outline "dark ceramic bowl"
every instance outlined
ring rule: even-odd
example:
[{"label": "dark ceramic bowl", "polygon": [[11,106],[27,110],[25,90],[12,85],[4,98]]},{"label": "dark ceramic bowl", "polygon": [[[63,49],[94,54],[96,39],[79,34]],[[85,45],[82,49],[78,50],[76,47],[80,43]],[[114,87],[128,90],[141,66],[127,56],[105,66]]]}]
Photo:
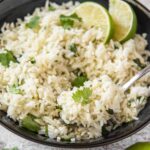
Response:
[{"label": "dark ceramic bowl", "polygon": [[[44,137],[20,128],[19,125],[9,118],[7,117],[6,113],[0,111],[0,124],[9,130],[20,136],[29,140],[32,141],[46,145],[58,147],[73,148],[86,148],[100,146],[112,143],[120,140],[130,136],[144,127],[150,122],[150,101],[148,101],[145,107],[140,113],[138,116],[140,120],[129,122],[131,123],[124,124],[120,127],[113,131],[104,138],[100,138],[82,141],[79,141],[75,143],[61,142],[59,142],[53,139],[48,139]],[[17,17],[18,18],[22,18],[28,13],[30,13],[37,7],[44,5],[45,1],[46,0],[0,0],[0,28],[4,22],[15,22]],[[148,34],[147,39],[149,44],[148,47],[149,51],[150,49],[150,12],[140,4],[138,2],[131,0],[130,5],[131,3],[131,5],[135,11],[138,19],[138,33],[146,33]],[[106,7],[108,7],[108,0],[92,0],[98,3],[100,3]],[[52,1],[59,3],[66,2],[69,0],[54,0]],[[80,2],[84,2],[86,0],[79,0]]]}]

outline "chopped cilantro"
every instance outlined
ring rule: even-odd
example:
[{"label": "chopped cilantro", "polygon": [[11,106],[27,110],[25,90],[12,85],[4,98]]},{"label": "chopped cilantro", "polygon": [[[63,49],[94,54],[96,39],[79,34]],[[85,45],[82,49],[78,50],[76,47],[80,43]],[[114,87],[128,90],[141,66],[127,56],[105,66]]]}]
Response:
[{"label": "chopped cilantro", "polygon": [[81,75],[83,76],[79,76],[76,78],[75,79],[72,83],[72,86],[74,86],[78,87],[83,86],[85,81],[88,81],[88,79],[86,75]]},{"label": "chopped cilantro", "polygon": [[90,99],[89,99],[92,94],[92,90],[89,88],[83,88],[81,91],[80,89],[78,90],[74,93],[73,92],[72,98],[73,98],[75,102],[81,103],[83,105],[88,104],[90,101]]},{"label": "chopped cilantro", "polygon": [[7,51],[4,53],[0,53],[0,62],[3,66],[8,67],[9,67],[10,62],[12,61],[13,62],[17,62],[17,59],[16,58],[11,51]]},{"label": "chopped cilantro", "polygon": [[69,50],[74,53],[78,52],[77,51],[77,45],[74,43],[69,46]]},{"label": "chopped cilantro", "polygon": [[48,9],[50,11],[55,11],[57,9],[55,7],[51,6],[49,6]]},{"label": "chopped cilantro", "polygon": [[33,29],[39,27],[39,25],[40,17],[38,16],[33,16],[35,17],[31,18],[30,22],[26,24],[26,27],[29,28]]},{"label": "chopped cilantro", "polygon": [[30,60],[31,63],[34,64],[36,63],[36,60],[32,57]]},{"label": "chopped cilantro", "polygon": [[62,141],[65,141],[70,142],[71,141],[71,137],[67,135],[65,135],[61,137]]},{"label": "chopped cilantro", "polygon": [[35,117],[31,115],[26,116],[22,121],[21,124],[22,127],[27,129],[33,132],[37,132],[36,133],[40,130],[40,127],[38,123],[36,122],[35,121]]},{"label": "chopped cilantro", "polygon": [[48,125],[46,125],[45,128],[45,134],[48,138]]},{"label": "chopped cilantro", "polygon": [[60,106],[56,106],[56,108],[59,112],[62,111],[62,107]]},{"label": "chopped cilantro", "polygon": [[19,88],[19,84],[17,83],[9,87],[9,91],[12,93],[17,94],[22,94],[24,92],[20,89]]},{"label": "chopped cilantro", "polygon": [[69,29],[73,27],[76,20],[77,21],[81,21],[81,18],[76,15],[78,14],[75,13],[69,16],[61,15],[60,16],[60,21],[61,25],[65,28],[63,29]]},{"label": "chopped cilantro", "polygon": [[108,109],[107,112],[111,115],[115,114],[113,113],[115,112],[111,109]]},{"label": "chopped cilantro", "polygon": [[141,63],[140,59],[137,58],[133,60],[134,62],[135,63],[142,69],[146,67],[146,65]]}]

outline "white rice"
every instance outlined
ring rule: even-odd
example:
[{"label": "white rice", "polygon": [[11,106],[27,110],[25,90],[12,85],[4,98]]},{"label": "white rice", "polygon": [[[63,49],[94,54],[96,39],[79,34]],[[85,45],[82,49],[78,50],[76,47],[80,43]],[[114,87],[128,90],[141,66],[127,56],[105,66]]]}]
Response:
[{"label": "white rice", "polygon": [[[139,59],[142,64],[149,65],[147,59],[150,55],[149,51],[145,51],[147,43],[144,36],[138,35],[123,44],[121,44],[112,40],[105,46],[101,41],[103,33],[100,29],[92,28],[88,29],[75,27],[69,30],[65,30],[59,23],[59,16],[62,14],[69,14],[79,3],[73,4],[72,2],[66,3],[60,6],[54,3],[50,4],[57,9],[54,11],[49,11],[48,8],[49,2],[47,2],[45,7],[37,8],[32,15],[28,15],[22,20],[18,19],[17,23],[4,23],[0,37],[0,53],[4,53],[5,49],[12,51],[20,63],[15,63],[11,62],[8,68],[0,64],[0,109],[6,111],[8,116],[14,120],[19,122],[29,114],[31,114],[39,118],[35,121],[40,124],[40,129],[39,134],[45,134],[45,128],[48,124],[48,136],[51,138],[55,138],[59,141],[62,139],[70,138],[73,143],[75,140],[95,138],[102,136],[102,127],[112,119],[117,123],[107,130],[110,130],[120,125],[124,122],[128,122],[136,119],[139,112],[144,106],[150,94],[150,74],[149,74],[141,79],[125,94],[121,88],[121,86],[136,74],[141,68],[135,63],[134,59]],[[91,102],[85,105],[74,101],[72,96],[76,91],[84,89],[86,87],[92,89]],[[83,87],[72,87],[71,82],[76,78],[76,74],[73,72],[78,69],[79,69],[86,74],[89,80],[85,82]],[[26,28],[25,24],[29,22],[33,16],[38,16],[40,17],[40,28],[36,31],[30,28]],[[23,92],[22,94],[16,94],[9,91],[9,87],[15,84],[17,82],[21,84],[19,87]],[[75,57],[73,53],[68,48],[71,43],[76,43],[78,46],[77,52],[79,56]],[[30,61],[31,57],[35,59],[36,63],[32,64]],[[108,113],[109,109],[113,110],[113,114]],[[61,110],[57,108],[61,106]]]}]

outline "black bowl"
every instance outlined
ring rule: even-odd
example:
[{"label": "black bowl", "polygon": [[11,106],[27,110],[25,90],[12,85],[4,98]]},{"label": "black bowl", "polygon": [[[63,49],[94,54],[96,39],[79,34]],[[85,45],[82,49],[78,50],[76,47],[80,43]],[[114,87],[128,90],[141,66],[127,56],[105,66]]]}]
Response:
[{"label": "black bowl", "polygon": [[[5,127],[9,130],[22,137],[32,141],[46,145],[58,147],[73,148],[86,148],[100,146],[112,143],[118,141],[131,135],[138,131],[148,124],[150,121],[150,101],[148,101],[144,109],[138,114],[139,120],[124,124],[120,127],[113,131],[104,138],[90,139],[92,140],[77,141],[76,143],[60,142],[57,141],[53,139],[46,139],[48,138],[33,133],[24,129],[21,129],[18,124],[9,118],[7,116],[5,112],[0,111],[0,124]],[[16,0],[1,0],[0,7],[0,28],[4,22],[15,22],[17,17],[18,18],[23,18],[27,13],[31,13],[37,7],[44,5],[45,1],[46,0],[20,0],[22,1]],[[137,2],[131,0],[132,3],[130,3],[135,11],[138,19],[138,33],[146,33],[148,34],[147,39],[149,44],[148,47],[149,51],[150,49],[150,12],[145,8]],[[103,5],[107,8],[108,6],[108,0],[92,0]],[[52,1],[59,3],[66,2],[69,0],[54,0]],[[80,2],[84,2],[86,0],[79,0]]]}]

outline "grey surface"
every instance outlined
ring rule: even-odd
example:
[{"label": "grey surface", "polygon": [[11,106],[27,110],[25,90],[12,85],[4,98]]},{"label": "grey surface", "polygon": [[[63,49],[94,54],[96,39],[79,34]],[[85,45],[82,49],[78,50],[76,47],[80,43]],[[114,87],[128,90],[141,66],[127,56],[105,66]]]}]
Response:
[{"label": "grey surface", "polygon": [[[32,142],[24,139],[12,133],[4,128],[0,126],[0,150],[2,150],[2,148],[6,147],[10,148],[15,146],[19,148],[19,150],[61,150],[57,148],[53,148],[51,147],[45,146],[38,144]],[[130,137],[116,143],[102,147],[90,149],[88,150],[122,150],[128,147],[128,146],[133,144],[137,142],[146,141],[150,141],[150,123],[149,125],[137,133],[131,136]],[[148,7],[146,8],[150,8],[150,0],[138,0],[143,3]]]}]

